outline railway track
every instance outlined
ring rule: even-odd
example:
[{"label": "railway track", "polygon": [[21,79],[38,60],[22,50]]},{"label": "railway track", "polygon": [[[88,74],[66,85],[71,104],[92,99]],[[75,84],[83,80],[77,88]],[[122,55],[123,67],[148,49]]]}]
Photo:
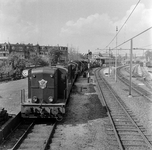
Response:
[{"label": "railway track", "polygon": [[[138,86],[137,84],[133,83],[132,84],[132,90],[133,90],[148,100],[151,101],[152,93]],[[120,67],[119,69],[118,67],[117,76],[121,82],[122,82],[128,86],[130,86],[129,82],[130,82],[128,78],[124,76],[121,72],[122,67]]]},{"label": "railway track", "polygon": [[20,124],[12,133],[0,146],[0,150],[26,150],[44,150],[48,149],[51,139],[53,136],[55,128],[57,124],[57,122],[46,123],[44,122],[42,123],[43,122],[38,123],[40,122],[31,121],[33,122],[24,123],[26,122]]},{"label": "railway track", "polygon": [[142,126],[138,120],[134,115],[131,110],[130,110],[116,93],[109,85],[101,75],[100,73],[100,69],[95,70],[95,74],[98,84],[103,100],[103,102],[107,109],[108,115],[110,119],[108,120],[110,120],[106,126],[106,128],[108,135],[109,139],[109,143],[113,148],[114,149],[127,150],[125,149],[141,150],[145,150],[152,149],[152,141],[150,141],[149,136],[146,132],[146,129]]}]

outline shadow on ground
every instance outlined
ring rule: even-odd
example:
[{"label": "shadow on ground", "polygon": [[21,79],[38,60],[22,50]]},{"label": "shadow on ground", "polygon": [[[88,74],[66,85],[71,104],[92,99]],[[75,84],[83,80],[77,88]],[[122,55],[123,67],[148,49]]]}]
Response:
[{"label": "shadow on ground", "polygon": [[[66,109],[66,113],[62,122],[65,124],[70,124],[74,125],[79,124],[86,123],[90,120],[95,120],[100,118],[104,118],[107,117],[107,111],[104,105],[103,107],[99,99],[97,93],[95,93],[94,85],[92,84],[77,84],[79,85],[75,85],[72,91],[68,104]],[[83,89],[81,88],[83,85]]]}]

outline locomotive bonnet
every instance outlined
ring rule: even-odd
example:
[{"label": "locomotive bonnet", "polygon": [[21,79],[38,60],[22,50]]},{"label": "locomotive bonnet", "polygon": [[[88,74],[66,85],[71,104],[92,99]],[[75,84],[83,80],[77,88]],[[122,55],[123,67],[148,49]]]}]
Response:
[{"label": "locomotive bonnet", "polygon": [[30,69],[28,72],[28,97],[25,101],[25,98],[22,99],[21,111],[22,117],[33,118],[41,117],[44,118],[53,118],[51,117],[57,118],[63,114],[65,113],[65,107],[68,95],[68,86],[67,81],[68,71],[66,68],[62,67],[42,67],[44,68],[40,68]]}]

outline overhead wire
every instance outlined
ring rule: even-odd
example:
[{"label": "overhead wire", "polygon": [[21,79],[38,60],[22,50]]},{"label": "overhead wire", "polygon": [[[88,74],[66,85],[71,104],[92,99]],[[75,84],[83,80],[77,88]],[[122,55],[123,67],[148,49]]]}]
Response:
[{"label": "overhead wire", "polygon": [[126,43],[132,39],[133,39],[148,31],[149,30],[151,30],[152,28],[152,26],[147,29],[143,31],[129,39],[124,42],[113,48],[111,49],[115,49],[120,46]]},{"label": "overhead wire", "polygon": [[143,48],[152,46],[152,44],[144,46],[141,47]]},{"label": "overhead wire", "polygon": [[130,14],[127,18],[126,20],[118,31],[114,37],[110,42],[105,48],[109,47],[109,46],[114,40],[120,32],[129,19],[138,5],[139,4],[141,0],[139,0],[135,6]]}]

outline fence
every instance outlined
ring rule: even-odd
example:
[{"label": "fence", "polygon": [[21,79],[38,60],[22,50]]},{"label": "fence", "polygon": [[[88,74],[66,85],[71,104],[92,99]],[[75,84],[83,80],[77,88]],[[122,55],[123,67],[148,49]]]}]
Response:
[{"label": "fence", "polygon": [[12,77],[10,73],[9,72],[5,74],[4,73],[0,73],[0,81],[11,80]]},{"label": "fence", "polygon": [[9,73],[0,73],[0,82],[4,81],[8,81],[12,80],[21,79],[22,77],[22,76],[21,72],[17,72],[13,73],[7,72]]},{"label": "fence", "polygon": [[[19,79],[23,78],[22,71],[20,70],[21,71],[17,71],[5,73],[0,73],[0,82],[5,81],[7,81]],[[38,66],[33,65],[31,66],[25,68],[27,69],[29,69],[41,67],[43,66],[37,65]]]}]

